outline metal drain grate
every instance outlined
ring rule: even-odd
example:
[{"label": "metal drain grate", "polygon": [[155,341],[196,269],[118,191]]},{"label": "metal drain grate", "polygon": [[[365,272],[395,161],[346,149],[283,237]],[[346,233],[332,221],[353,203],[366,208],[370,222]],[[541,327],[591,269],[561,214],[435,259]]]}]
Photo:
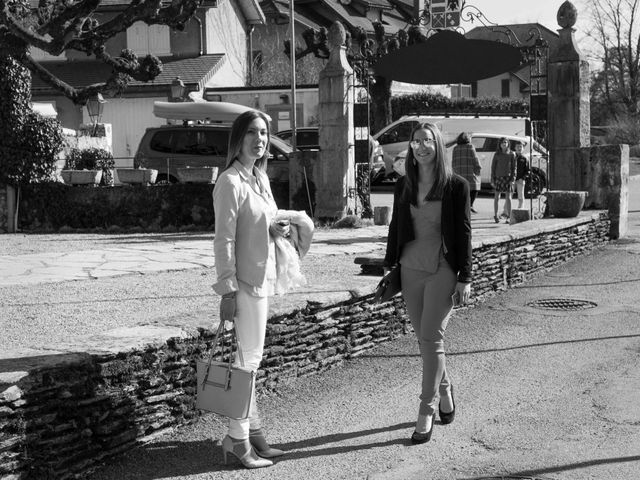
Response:
[{"label": "metal drain grate", "polygon": [[597,307],[597,304],[593,302],[585,300],[562,298],[551,298],[547,299],[543,299],[535,300],[526,304],[526,306],[534,308],[550,310],[571,311],[583,310]]}]

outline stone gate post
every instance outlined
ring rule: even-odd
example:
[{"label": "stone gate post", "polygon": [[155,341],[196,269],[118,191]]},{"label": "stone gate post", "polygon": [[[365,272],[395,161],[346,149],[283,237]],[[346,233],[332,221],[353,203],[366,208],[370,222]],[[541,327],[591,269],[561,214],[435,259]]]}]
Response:
[{"label": "stone gate post", "polygon": [[558,23],[562,27],[559,31],[559,42],[556,48],[550,51],[548,65],[548,101],[549,141],[551,162],[549,168],[549,187],[553,190],[579,190],[579,180],[573,167],[574,148],[588,147],[590,143],[590,123],[589,64],[580,50],[574,37],[577,9],[567,0],[560,7],[557,15]]},{"label": "stone gate post", "polygon": [[320,154],[319,163],[314,171],[316,203],[315,217],[339,219],[347,214],[355,212],[355,178],[353,128],[353,116],[354,94],[352,86],[354,73],[347,60],[345,43],[346,35],[344,28],[340,22],[334,22],[329,31],[330,57],[326,66],[320,73],[319,84],[319,138]]},{"label": "stone gate post", "polygon": [[574,36],[577,11],[570,1],[565,1],[558,11],[560,41],[557,48],[550,53],[548,68],[548,107],[550,160],[549,173],[549,187],[553,190],[571,190],[588,192],[584,208],[607,209],[611,220],[610,237],[619,238],[626,234],[628,226],[629,147],[624,145],[590,146],[589,65],[577,46]]}]

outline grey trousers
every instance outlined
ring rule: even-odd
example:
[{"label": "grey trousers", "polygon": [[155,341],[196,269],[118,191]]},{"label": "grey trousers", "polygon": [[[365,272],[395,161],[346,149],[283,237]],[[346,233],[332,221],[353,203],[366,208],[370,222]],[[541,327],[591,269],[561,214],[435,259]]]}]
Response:
[{"label": "grey trousers", "polygon": [[433,273],[412,269],[402,265],[401,272],[402,293],[404,298],[408,314],[417,337],[423,364],[419,414],[424,415],[431,415],[436,412],[440,395],[448,395],[452,384],[447,373],[444,344],[444,336],[453,304],[451,297],[455,290],[457,280],[455,274],[445,259],[441,257],[437,271]]}]

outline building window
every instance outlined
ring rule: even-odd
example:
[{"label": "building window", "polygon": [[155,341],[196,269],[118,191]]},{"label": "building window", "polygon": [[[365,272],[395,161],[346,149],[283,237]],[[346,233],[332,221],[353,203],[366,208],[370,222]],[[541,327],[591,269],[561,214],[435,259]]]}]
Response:
[{"label": "building window", "polygon": [[471,93],[471,89],[470,85],[460,84],[451,85],[451,98],[468,98]]},{"label": "building window", "polygon": [[477,98],[478,94],[478,85],[477,81],[473,81],[471,84],[471,94],[472,98]]},{"label": "building window", "polygon": [[148,25],[143,22],[135,22],[127,31],[127,46],[137,55],[144,55],[151,54],[159,56],[164,56],[171,55],[170,40],[170,28],[165,25]]},{"label": "building window", "polygon": [[501,95],[503,98],[508,97],[510,97],[510,80],[508,79],[503,79],[501,82]]}]

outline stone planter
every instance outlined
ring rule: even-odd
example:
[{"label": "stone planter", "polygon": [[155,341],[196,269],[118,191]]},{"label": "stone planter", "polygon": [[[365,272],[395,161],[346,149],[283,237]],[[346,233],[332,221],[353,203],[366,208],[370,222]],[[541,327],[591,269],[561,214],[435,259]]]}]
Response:
[{"label": "stone planter", "polygon": [[582,209],[588,192],[584,191],[569,191],[555,190],[555,191],[546,191],[547,202],[550,216],[551,215],[558,218],[565,218],[576,217]]},{"label": "stone planter", "polygon": [[217,178],[218,167],[189,167],[185,168],[178,168],[177,171],[180,183],[214,183]]},{"label": "stone planter", "polygon": [[64,183],[74,185],[98,185],[101,180],[103,172],[102,170],[61,170],[61,176],[64,182]]},{"label": "stone planter", "polygon": [[116,171],[120,182],[128,184],[151,184],[155,183],[157,177],[158,171],[154,169],[146,169],[124,168],[117,168]]}]

